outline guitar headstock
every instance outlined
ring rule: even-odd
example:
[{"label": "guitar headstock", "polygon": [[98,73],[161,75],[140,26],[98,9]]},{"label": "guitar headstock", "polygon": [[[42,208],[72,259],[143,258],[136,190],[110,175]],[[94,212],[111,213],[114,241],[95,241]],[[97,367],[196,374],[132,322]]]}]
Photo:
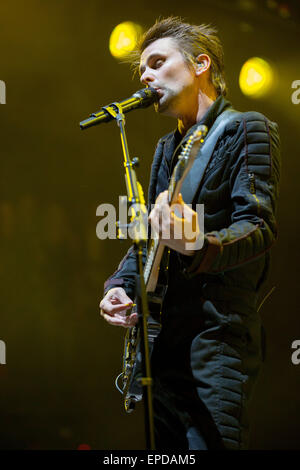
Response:
[{"label": "guitar headstock", "polygon": [[178,158],[178,161],[173,171],[170,182],[168,192],[169,190],[169,203],[171,203],[173,199],[175,199],[180,191],[180,188],[186,175],[190,169],[200,148],[203,143],[208,130],[207,126],[203,125],[199,125],[192,134],[191,134],[186,142],[184,147]]}]

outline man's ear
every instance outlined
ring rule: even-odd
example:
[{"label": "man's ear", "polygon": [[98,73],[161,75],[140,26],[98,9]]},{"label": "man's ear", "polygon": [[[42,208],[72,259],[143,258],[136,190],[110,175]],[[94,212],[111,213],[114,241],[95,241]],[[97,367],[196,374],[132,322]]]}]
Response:
[{"label": "man's ear", "polygon": [[209,69],[211,64],[211,60],[209,56],[206,54],[201,54],[197,56],[196,61],[196,75],[200,75],[205,72]]}]

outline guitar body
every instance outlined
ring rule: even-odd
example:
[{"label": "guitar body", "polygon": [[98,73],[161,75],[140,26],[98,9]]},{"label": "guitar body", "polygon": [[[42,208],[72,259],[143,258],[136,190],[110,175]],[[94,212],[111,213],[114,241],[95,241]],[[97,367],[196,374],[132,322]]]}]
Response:
[{"label": "guitar body", "polygon": [[[143,272],[147,295],[149,314],[147,319],[148,333],[149,355],[151,355],[155,340],[159,335],[161,328],[160,320],[163,301],[167,290],[167,272],[170,250],[160,243],[158,237],[150,240],[148,248],[147,257]],[[127,330],[124,343],[123,364],[123,369],[116,381],[117,388],[123,393],[125,410],[129,413],[135,408],[135,404],[143,398],[142,387],[139,379],[143,376],[142,365],[142,361],[140,347],[140,335],[138,323],[137,325]],[[200,125],[188,139],[183,150],[179,156],[178,161],[173,171],[168,190],[169,196],[169,204],[176,200],[180,192],[181,186],[185,178],[193,163],[195,157],[204,141],[204,137],[207,132],[207,127]],[[122,389],[118,386],[117,382],[120,376],[122,377]]]},{"label": "guitar body", "polygon": [[[140,380],[143,375],[142,364],[142,360],[140,348],[140,328],[136,326],[132,328],[129,328],[125,335],[123,363],[123,390],[125,411],[129,413],[134,410],[136,403],[142,400],[143,392]],[[151,356],[155,340],[158,336],[161,329],[161,325],[160,321],[156,320],[152,317],[150,311],[147,321],[149,355]]]},{"label": "guitar body", "polygon": [[[140,329],[138,323],[136,326],[127,329],[124,342],[123,365],[123,373],[122,378],[125,410],[129,413],[134,409],[136,403],[142,399],[142,387],[139,380],[142,376],[142,360],[140,348]],[[165,250],[164,262],[158,268],[155,278],[157,281],[153,292],[147,292],[147,296],[149,315],[147,319],[148,344],[149,348],[149,355],[151,356],[155,340],[159,335],[161,328],[161,313],[163,301],[166,293],[168,284],[167,271],[169,252],[167,248],[163,247],[161,256],[162,258]]]}]

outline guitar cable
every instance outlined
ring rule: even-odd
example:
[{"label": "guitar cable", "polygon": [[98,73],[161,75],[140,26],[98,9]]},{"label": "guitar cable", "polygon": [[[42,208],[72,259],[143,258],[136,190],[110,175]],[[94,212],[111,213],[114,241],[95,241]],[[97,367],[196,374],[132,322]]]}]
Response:
[{"label": "guitar cable", "polygon": [[115,381],[115,385],[118,391],[123,395],[124,393],[119,386],[118,383],[120,377],[123,376],[123,372],[122,372],[116,377]]}]

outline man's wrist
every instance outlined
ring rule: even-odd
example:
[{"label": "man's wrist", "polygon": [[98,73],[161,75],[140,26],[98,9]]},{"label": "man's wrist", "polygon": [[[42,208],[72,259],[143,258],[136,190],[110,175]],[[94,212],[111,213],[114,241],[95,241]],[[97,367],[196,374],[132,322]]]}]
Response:
[{"label": "man's wrist", "polygon": [[184,267],[183,271],[184,275],[188,278],[193,277],[194,273],[201,262],[201,260],[205,255],[209,243],[207,239],[204,237],[203,245],[202,245],[201,249],[197,250],[190,250],[191,255],[186,256],[184,255],[182,256],[183,260]]},{"label": "man's wrist", "polygon": [[184,256],[191,257],[195,255],[196,251],[194,250],[186,250],[186,253],[185,251]]}]

